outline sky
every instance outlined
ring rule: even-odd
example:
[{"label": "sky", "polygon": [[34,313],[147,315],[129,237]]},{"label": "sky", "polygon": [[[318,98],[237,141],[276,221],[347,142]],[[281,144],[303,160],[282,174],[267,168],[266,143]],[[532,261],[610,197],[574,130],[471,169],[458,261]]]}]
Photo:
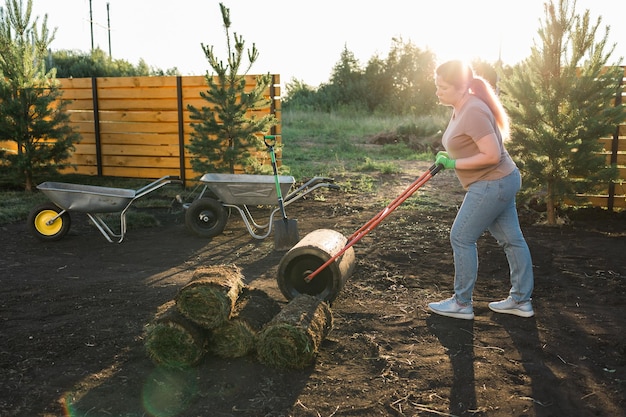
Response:
[{"label": "sky", "polygon": [[[544,17],[544,0],[367,0],[220,0],[230,11],[231,31],[243,37],[247,49],[255,44],[260,54],[249,74],[267,73],[280,74],[282,86],[294,79],[314,87],[329,80],[333,67],[337,63],[344,48],[352,52],[363,68],[375,54],[385,59],[391,49],[393,37],[410,41],[419,49],[432,51],[439,61],[453,59],[497,61],[500,57],[505,64],[512,65],[528,57],[534,42],[540,43],[537,32]],[[51,45],[52,50],[68,49],[86,52],[91,49],[93,27],[93,44],[108,53],[109,47],[113,59],[124,59],[135,65],[142,59],[150,66],[165,70],[176,67],[182,75],[202,75],[211,70],[200,44],[213,46],[218,58],[226,58],[226,40],[218,0],[33,0],[33,18],[48,15],[48,29],[56,29],[55,39]],[[626,63],[626,0],[576,0],[576,10],[579,14],[589,9],[593,22],[601,16],[601,35],[606,25],[610,26],[609,44],[618,44],[611,61]]]}]

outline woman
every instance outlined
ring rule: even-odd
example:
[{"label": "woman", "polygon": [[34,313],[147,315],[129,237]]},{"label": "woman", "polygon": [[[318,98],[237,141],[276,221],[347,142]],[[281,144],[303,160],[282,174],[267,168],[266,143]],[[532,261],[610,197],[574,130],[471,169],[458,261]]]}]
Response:
[{"label": "woman", "polygon": [[473,319],[472,294],[477,277],[478,265],[477,240],[487,229],[504,249],[509,264],[511,288],[507,299],[489,304],[489,308],[495,312],[527,317],[534,316],[531,300],[534,282],[531,255],[520,228],[515,202],[516,194],[521,186],[521,177],[518,169],[503,145],[503,140],[508,134],[508,119],[505,111],[490,85],[482,78],[474,76],[472,69],[461,61],[449,61],[436,68],[436,93],[440,103],[453,108],[452,116],[441,140],[445,150],[437,154],[436,163],[447,169],[455,169],[456,174],[466,194],[452,226],[450,236],[455,266],[454,295],[448,299],[427,305],[432,312],[445,316],[464,319]]}]

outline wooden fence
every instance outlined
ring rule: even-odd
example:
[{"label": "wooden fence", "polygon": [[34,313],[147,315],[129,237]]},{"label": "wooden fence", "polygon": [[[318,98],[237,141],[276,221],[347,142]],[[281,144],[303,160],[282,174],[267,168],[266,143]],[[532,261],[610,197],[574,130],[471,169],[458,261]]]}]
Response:
[{"label": "wooden fence", "polygon": [[[88,175],[141,178],[159,178],[166,175],[178,175],[184,181],[198,177],[199,173],[193,171],[190,162],[191,155],[186,148],[193,130],[187,105],[200,108],[209,104],[200,96],[200,92],[209,89],[204,76],[170,76],[166,77],[127,77],[59,79],[63,93],[62,99],[70,101],[67,110],[70,116],[70,125],[83,136],[70,161],[76,168],[65,171]],[[272,74],[272,82],[265,94],[272,102],[267,108],[253,111],[259,117],[273,113],[279,122],[270,133],[280,135],[280,77]],[[250,89],[256,85],[256,75],[248,75],[245,80]],[[268,154],[264,151],[260,156]]]},{"label": "wooden fence", "polygon": [[[612,136],[599,139],[603,145],[604,150],[607,160],[607,164],[616,164],[619,171],[618,179],[610,183],[596,195],[583,195],[593,206],[600,207],[604,207],[611,211],[615,208],[623,209],[626,208],[626,125],[620,125],[615,127],[614,131]],[[618,91],[614,100],[614,106],[622,106],[626,92]],[[619,83],[622,91],[626,84],[626,66],[622,66],[623,73]]]},{"label": "wooden fence", "polygon": [[616,127],[613,137],[601,138],[600,141],[603,145],[608,164],[616,164],[618,168],[619,174],[618,179],[607,185],[605,189],[601,190],[595,195],[588,195],[582,196],[594,206],[607,208],[611,211],[615,208],[626,209],[626,125],[621,125]]}]

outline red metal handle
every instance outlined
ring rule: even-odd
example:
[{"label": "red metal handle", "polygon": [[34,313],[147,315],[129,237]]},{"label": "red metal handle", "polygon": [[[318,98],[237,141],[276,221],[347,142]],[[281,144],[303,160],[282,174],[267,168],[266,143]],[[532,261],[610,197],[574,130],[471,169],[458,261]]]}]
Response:
[{"label": "red metal handle", "polygon": [[441,170],[441,165],[434,164],[412,183],[397,197],[388,205],[349,237],[345,246],[317,269],[303,279],[308,283],[324,269],[347,251],[352,246],[372,230],[408,198],[420,188],[438,172]]}]

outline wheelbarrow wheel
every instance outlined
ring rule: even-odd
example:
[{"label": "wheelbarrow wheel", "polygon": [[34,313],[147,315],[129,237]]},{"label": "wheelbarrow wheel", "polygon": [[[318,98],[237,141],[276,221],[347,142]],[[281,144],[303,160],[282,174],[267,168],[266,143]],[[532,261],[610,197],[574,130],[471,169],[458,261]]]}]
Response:
[{"label": "wheelbarrow wheel", "polygon": [[223,205],[217,200],[210,198],[200,198],[193,202],[186,211],[185,216],[185,225],[191,232],[200,237],[209,238],[216,236],[222,233],[226,225],[227,219],[227,213]]},{"label": "wheelbarrow wheel", "polygon": [[71,225],[71,217],[67,211],[62,214],[52,222],[49,222],[60,214],[63,210],[51,203],[45,203],[38,206],[30,212],[27,220],[28,228],[35,237],[43,241],[55,241],[59,240],[65,236],[69,230]]}]

